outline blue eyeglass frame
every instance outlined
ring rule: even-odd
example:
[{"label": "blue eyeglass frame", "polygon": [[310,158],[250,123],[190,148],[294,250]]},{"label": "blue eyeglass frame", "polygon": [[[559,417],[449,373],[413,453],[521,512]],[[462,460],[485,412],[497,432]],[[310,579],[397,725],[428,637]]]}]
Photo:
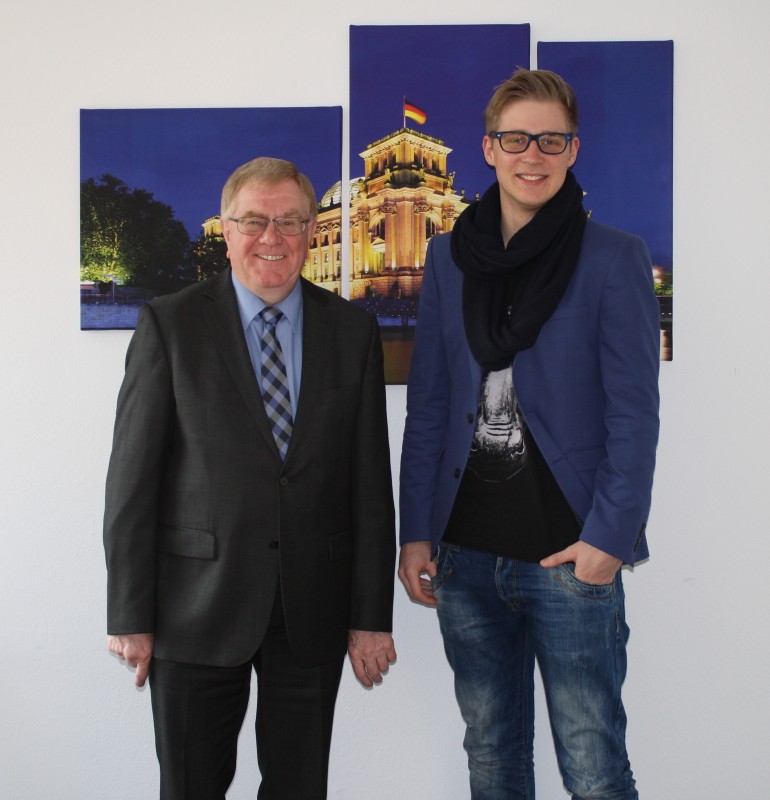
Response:
[{"label": "blue eyeglass frame", "polygon": [[[541,153],[548,155],[559,155],[565,152],[575,135],[574,134],[554,131],[549,131],[536,134],[532,134],[522,131],[512,130],[506,131],[490,131],[489,136],[497,139],[500,144],[501,148],[504,152],[518,154],[526,152],[534,139]],[[551,153],[544,151],[540,144],[540,137],[545,136],[555,136],[553,135],[563,136],[566,140],[564,149],[558,153]],[[502,144],[501,137],[507,134],[516,134],[522,136],[526,136],[528,140],[526,146],[521,150],[513,151],[505,150]]]}]

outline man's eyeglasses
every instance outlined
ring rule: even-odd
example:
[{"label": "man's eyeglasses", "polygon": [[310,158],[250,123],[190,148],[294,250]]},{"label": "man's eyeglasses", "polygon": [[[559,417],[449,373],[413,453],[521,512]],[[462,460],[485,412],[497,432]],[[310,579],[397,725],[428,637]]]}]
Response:
[{"label": "man's eyeglasses", "polygon": [[288,236],[294,236],[299,235],[305,231],[308,219],[297,217],[280,217],[276,218],[254,217],[246,217],[236,218],[228,217],[227,220],[235,222],[240,233],[249,236],[257,236],[263,234],[267,229],[271,222],[274,224],[275,228],[281,235]]},{"label": "man's eyeglasses", "polygon": [[490,131],[489,136],[497,139],[503,151],[510,153],[522,153],[526,151],[533,140],[537,143],[538,147],[542,153],[556,155],[564,152],[574,135],[569,133],[547,132],[536,134],[532,134],[521,131]]}]

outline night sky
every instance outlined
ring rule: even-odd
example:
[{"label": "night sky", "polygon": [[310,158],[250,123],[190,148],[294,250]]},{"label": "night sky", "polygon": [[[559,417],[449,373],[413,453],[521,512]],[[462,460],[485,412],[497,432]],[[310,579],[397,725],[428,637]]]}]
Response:
[{"label": "night sky", "polygon": [[[580,109],[580,151],[574,172],[587,194],[585,206],[597,220],[643,236],[648,245],[654,264],[672,270],[673,43],[669,42],[563,42],[538,44],[538,66],[560,72],[576,90]],[[470,199],[494,182],[494,172],[485,164],[481,150],[483,109],[496,86],[520,66],[530,66],[530,27],[525,25],[398,26],[351,26],[351,40],[350,177],[362,175],[363,163],[359,154],[371,143],[401,128],[403,96],[426,112],[428,120],[422,125],[408,118],[406,126],[439,139],[454,150],[448,157],[448,171],[456,171],[455,190],[465,189]]]},{"label": "night sky", "polygon": [[280,157],[293,161],[311,179],[319,199],[328,188],[341,178],[341,107],[312,108],[180,109],[81,110],[81,181],[110,173],[122,180],[132,189],[140,188],[151,192],[155,199],[170,205],[193,239],[202,232],[201,222],[219,212],[221,190],[228,176],[240,165],[258,156]]},{"label": "night sky", "polygon": [[[294,160],[312,182],[319,197],[340,178],[342,108],[336,107],[304,108],[81,110],[81,180],[111,173],[133,188],[145,189],[173,208],[193,239],[200,234],[202,221],[219,212],[220,191],[228,175],[241,164],[261,154]],[[524,25],[350,26],[350,148],[350,178],[363,174],[362,152],[369,144],[401,128],[403,96],[428,114],[424,125],[407,118],[406,126],[443,141],[451,149],[447,169],[456,173],[454,187],[471,199],[494,182],[494,172],[485,164],[481,150],[483,109],[495,87],[518,67],[530,64],[530,26]],[[580,107],[580,151],[574,172],[587,194],[585,205],[597,220],[637,233],[647,241],[654,263],[672,269],[672,224],[673,46],[671,42],[554,42],[538,44],[538,65],[561,73],[576,89]]]},{"label": "night sky", "polygon": [[539,43],[537,65],[560,73],[575,88],[580,112],[580,148],[574,172],[586,195],[584,207],[592,210],[593,219],[641,235],[649,247],[653,264],[672,271],[673,69],[673,43],[669,41],[639,42]]},{"label": "night sky", "polygon": [[443,141],[452,150],[447,159],[447,170],[456,172],[454,187],[457,192],[464,188],[472,200],[476,192],[482,193],[496,178],[483,159],[481,144],[484,135],[483,110],[495,87],[512,74],[517,67],[530,65],[529,24],[519,25],[374,26],[350,26],[351,95],[350,106],[350,174],[352,179],[363,174],[363,161],[359,155],[369,144],[401,128],[403,124],[402,105],[404,97],[427,113],[427,121],[422,125],[407,117],[407,127]]}]

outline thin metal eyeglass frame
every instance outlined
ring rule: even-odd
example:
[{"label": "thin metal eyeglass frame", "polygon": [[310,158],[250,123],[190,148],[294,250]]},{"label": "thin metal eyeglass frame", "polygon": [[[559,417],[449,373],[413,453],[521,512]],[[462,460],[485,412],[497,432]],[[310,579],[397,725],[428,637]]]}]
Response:
[{"label": "thin metal eyeglass frame", "polygon": [[[535,141],[541,153],[548,155],[559,155],[565,152],[575,134],[552,131],[544,132],[537,134],[532,134],[522,131],[490,131],[489,136],[497,139],[500,144],[501,148],[504,152],[515,154],[520,154],[527,151],[533,140]],[[548,152],[543,149],[540,143],[540,137],[545,136],[553,136],[556,135],[565,137],[565,146],[561,151],[555,152]],[[522,136],[526,136],[528,140],[526,146],[520,150],[507,150],[502,143],[502,136],[513,133]]]},{"label": "thin metal eyeglass frame", "polygon": [[[227,217],[227,220],[235,222],[240,233],[247,236],[259,236],[266,232],[272,222],[277,232],[283,236],[298,236],[305,232],[309,218],[289,217],[266,218],[254,217],[243,217],[239,218]],[[265,226],[263,230],[256,232],[248,232],[243,230],[241,226],[241,221],[245,219],[265,219]],[[278,226],[278,222],[286,219],[299,220],[302,224],[302,229],[296,233],[289,233],[281,230]]]}]

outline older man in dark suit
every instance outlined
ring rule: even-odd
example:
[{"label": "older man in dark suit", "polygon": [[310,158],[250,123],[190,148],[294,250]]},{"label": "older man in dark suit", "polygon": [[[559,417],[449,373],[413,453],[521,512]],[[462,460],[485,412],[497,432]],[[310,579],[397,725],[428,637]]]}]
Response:
[{"label": "older man in dark suit", "polygon": [[144,306],[126,358],[126,373],[119,399],[107,487],[104,537],[108,570],[108,647],[134,669],[137,686],[150,679],[162,799],[223,799],[235,771],[237,739],[247,705],[252,667],[258,676],[257,747],[262,780],[258,796],[264,800],[325,798],[334,707],[346,648],[357,678],[367,687],[379,682],[396,655],[391,634],[395,549],[393,509],[381,345],[375,320],[349,303],[299,278],[317,222],[315,196],[309,181],[290,162],[262,157],[240,167],[228,180],[222,194],[222,226],[232,268],[209,280]]}]

